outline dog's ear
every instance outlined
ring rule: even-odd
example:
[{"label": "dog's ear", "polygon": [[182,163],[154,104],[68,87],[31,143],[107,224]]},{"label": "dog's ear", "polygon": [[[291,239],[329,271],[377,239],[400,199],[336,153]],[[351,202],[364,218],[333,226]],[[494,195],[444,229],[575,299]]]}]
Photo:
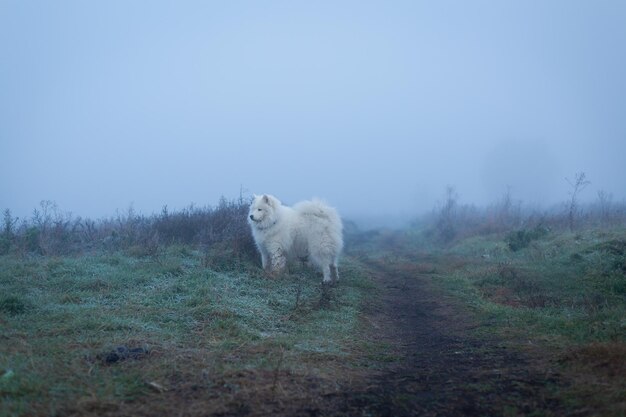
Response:
[{"label": "dog's ear", "polygon": [[269,197],[267,195],[263,195],[263,202],[267,204],[271,205],[271,203]]}]

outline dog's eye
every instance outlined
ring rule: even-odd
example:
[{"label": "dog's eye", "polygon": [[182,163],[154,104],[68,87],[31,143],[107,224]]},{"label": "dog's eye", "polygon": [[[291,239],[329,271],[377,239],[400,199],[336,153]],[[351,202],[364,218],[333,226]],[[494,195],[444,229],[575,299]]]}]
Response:
[{"label": "dog's eye", "polygon": [[262,211],[262,209],[258,208],[257,211]]}]

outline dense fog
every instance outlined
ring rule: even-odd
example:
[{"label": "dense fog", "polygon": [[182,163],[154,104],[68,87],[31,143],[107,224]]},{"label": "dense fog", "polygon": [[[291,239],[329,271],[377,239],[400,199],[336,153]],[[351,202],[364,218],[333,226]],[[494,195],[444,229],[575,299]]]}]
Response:
[{"label": "dense fog", "polygon": [[88,218],[109,216],[130,206],[142,213],[217,203],[220,197],[232,198],[270,192],[288,204],[315,196],[325,199],[345,216],[389,223],[429,211],[444,198],[446,186],[454,186],[460,201],[485,206],[506,194],[531,206],[548,207],[566,201],[576,174],[583,171],[590,182],[579,198],[592,202],[601,190],[617,201],[626,199],[626,24],[626,2],[609,1],[281,2],[74,2],[2,2],[0,12],[0,209],[10,209],[16,216],[28,216],[41,200],[54,201],[60,208]]}]

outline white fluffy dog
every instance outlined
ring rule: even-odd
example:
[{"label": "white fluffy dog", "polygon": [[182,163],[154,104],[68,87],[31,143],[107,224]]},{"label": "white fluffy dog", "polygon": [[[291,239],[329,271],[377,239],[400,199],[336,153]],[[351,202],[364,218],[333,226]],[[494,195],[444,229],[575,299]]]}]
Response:
[{"label": "white fluffy dog", "polygon": [[307,260],[322,271],[324,283],[336,282],[338,278],[338,257],[343,247],[342,228],[342,222],[335,209],[318,200],[300,202],[292,207],[284,206],[276,197],[269,195],[255,196],[251,205],[248,219],[256,245],[261,255],[263,268],[271,274],[279,273],[284,270],[289,260]]}]

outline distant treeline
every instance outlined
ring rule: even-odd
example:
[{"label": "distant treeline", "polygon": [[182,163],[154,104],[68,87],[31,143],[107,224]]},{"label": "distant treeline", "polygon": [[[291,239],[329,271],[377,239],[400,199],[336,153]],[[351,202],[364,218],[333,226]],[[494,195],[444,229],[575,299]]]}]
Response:
[{"label": "distant treeline", "polygon": [[487,207],[480,208],[470,204],[462,204],[457,193],[453,187],[447,187],[443,201],[436,206],[432,212],[416,220],[412,225],[428,232],[433,239],[445,243],[471,236],[516,231],[538,230],[544,228],[548,230],[568,230],[574,233],[577,229],[590,227],[607,228],[626,224],[626,203],[613,201],[612,195],[600,190],[596,202],[583,204],[578,202],[581,181],[585,180],[584,173],[581,177],[576,177],[579,188],[573,187],[569,200],[550,208],[538,208],[524,205],[522,201],[514,199],[508,190],[499,201]]}]

